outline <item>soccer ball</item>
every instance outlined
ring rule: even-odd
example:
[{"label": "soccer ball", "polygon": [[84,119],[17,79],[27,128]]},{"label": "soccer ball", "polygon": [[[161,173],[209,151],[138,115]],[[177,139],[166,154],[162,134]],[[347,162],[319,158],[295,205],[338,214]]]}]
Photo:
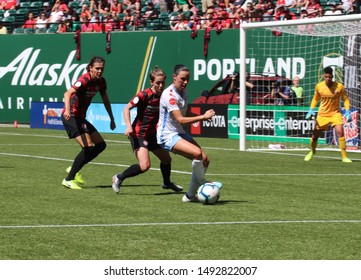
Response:
[{"label": "soccer ball", "polygon": [[213,204],[217,202],[220,196],[220,192],[219,188],[210,182],[207,182],[200,186],[197,192],[197,194],[198,200],[204,204]]}]

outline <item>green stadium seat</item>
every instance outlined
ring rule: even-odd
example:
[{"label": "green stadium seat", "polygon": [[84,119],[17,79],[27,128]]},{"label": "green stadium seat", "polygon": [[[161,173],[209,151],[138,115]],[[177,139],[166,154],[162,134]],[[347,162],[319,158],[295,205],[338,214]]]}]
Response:
[{"label": "green stadium seat", "polygon": [[41,10],[43,6],[43,2],[39,1],[34,1],[36,2],[31,2],[29,9],[29,12],[32,12],[34,15],[34,17],[37,17]]},{"label": "green stadium seat", "polygon": [[8,33],[12,33],[14,29],[15,17],[16,16],[7,16],[2,19],[3,25],[7,28],[8,32]]},{"label": "green stadium seat", "polygon": [[44,27],[42,28],[38,28],[36,31],[36,33],[46,33],[47,29]]},{"label": "green stadium seat", "polygon": [[20,27],[19,28],[15,28],[13,31],[13,34],[24,34],[24,29]]},{"label": "green stadium seat", "polygon": [[70,7],[74,9],[75,10],[77,10],[80,6],[81,8],[80,3],[81,2],[75,1],[71,1],[68,3],[68,7]]},{"label": "green stadium seat", "polygon": [[35,29],[33,28],[25,28],[24,31],[25,34],[34,34],[35,33]]},{"label": "green stadium seat", "polygon": [[16,11],[15,15],[15,19],[16,23],[20,24],[24,23],[27,18],[27,17],[29,10],[30,9],[24,8],[20,8]]},{"label": "green stadium seat", "polygon": [[28,8],[29,10],[31,2],[21,2],[20,4],[20,8]]},{"label": "green stadium seat", "polygon": [[51,25],[47,30],[46,33],[57,33],[58,29],[58,26],[54,24],[55,25]]}]

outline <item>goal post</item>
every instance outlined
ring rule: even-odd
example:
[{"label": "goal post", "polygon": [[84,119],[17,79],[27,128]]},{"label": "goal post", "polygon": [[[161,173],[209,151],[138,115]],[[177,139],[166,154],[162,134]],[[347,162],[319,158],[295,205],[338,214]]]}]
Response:
[{"label": "goal post", "polygon": [[[248,23],[242,23],[240,27],[240,99],[239,109],[234,108],[229,110],[239,110],[239,150],[266,149],[273,147],[278,147],[294,149],[308,149],[311,135],[314,128],[314,120],[305,120],[314,91],[315,85],[322,80],[323,68],[330,66],[334,69],[334,79],[344,84],[346,92],[350,100],[353,121],[349,123],[345,122],[345,134],[348,148],[357,150],[361,147],[359,123],[359,111],[361,104],[360,79],[361,70],[361,15],[330,16],[325,16],[320,18]],[[303,89],[303,102],[283,105],[276,105],[273,98],[267,97],[263,99],[264,94],[271,91],[269,83],[262,86],[262,98],[253,99],[251,103],[246,105],[246,73],[268,77],[277,77],[282,84],[291,86],[293,78],[297,77],[301,80],[300,85]],[[319,141],[320,148],[336,148],[337,138],[330,128]],[[256,95],[256,89],[252,89],[252,98]]]}]

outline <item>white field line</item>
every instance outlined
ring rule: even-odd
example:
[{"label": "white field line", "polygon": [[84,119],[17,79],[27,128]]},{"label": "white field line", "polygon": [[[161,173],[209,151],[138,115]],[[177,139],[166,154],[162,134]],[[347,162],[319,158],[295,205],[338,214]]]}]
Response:
[{"label": "white field line", "polygon": [[[47,135],[41,134],[33,134],[15,133],[10,133],[0,132],[0,135],[5,135],[18,136],[33,137],[50,138],[65,139],[69,139],[68,137],[64,136]],[[106,140],[106,142],[115,143],[125,144],[129,144],[129,142],[128,141],[112,140]]]},{"label": "white field line", "polygon": [[[289,175],[296,176],[334,176],[360,176],[361,174],[273,174],[242,174],[236,173],[232,174],[222,173],[221,174],[215,173],[207,173],[207,176],[291,176]],[[28,155],[5,153],[0,153],[0,155],[9,156],[14,156],[34,158],[52,160],[60,161],[73,162],[73,158],[72,160],[58,158],[44,157],[40,156]],[[64,136],[59,136],[39,134],[10,133],[0,132],[0,135],[10,135],[23,136],[56,138],[61,139],[69,139]],[[273,151],[261,150],[255,150],[251,152],[263,153],[276,154],[287,156],[294,156],[303,157],[306,156],[302,154],[288,153],[272,150]],[[202,147],[207,150],[213,150],[234,151],[244,153],[238,149],[225,148],[215,147],[206,147]],[[111,166],[127,167],[130,165],[119,164],[103,163],[95,162],[91,162],[87,164],[94,164],[98,165]],[[128,141],[109,140],[105,140],[106,142],[122,144],[126,144],[130,145]],[[335,157],[327,156],[321,156],[317,155],[313,158],[336,159],[340,159],[339,155]],[[191,174],[191,172],[182,171],[176,170],[171,171],[175,173],[186,174]],[[160,168],[150,168],[150,170],[156,171],[160,171]],[[351,159],[354,161],[358,161],[358,159]],[[43,143],[38,145],[44,145]]]},{"label": "white field line", "polygon": [[154,222],[146,223],[136,223],[114,224],[75,224],[53,225],[7,225],[0,226],[0,229],[8,229],[31,228],[29,229],[38,228],[69,228],[92,227],[133,227],[156,226],[173,226],[196,225],[264,225],[287,224],[300,224],[325,223],[329,224],[334,223],[338,223],[342,224],[347,223],[361,223],[361,220],[276,220],[274,221],[240,221],[218,222],[163,222],[158,223]]},{"label": "white field line", "polygon": [[[361,174],[341,174],[329,173],[331,174],[323,173],[324,174],[316,173],[314,174],[310,173],[306,174],[304,173],[300,174],[294,173],[295,174],[275,173],[268,173],[270,174],[262,173],[207,173],[207,176],[361,176]],[[67,159],[51,157],[39,156],[22,154],[4,153],[0,152],[0,156],[22,157],[49,160],[58,161],[73,162],[73,159]],[[130,167],[129,165],[119,164],[108,163],[96,162],[89,162],[88,164],[104,166]],[[191,172],[176,170],[172,169],[172,173],[185,174],[191,175]],[[160,168],[150,168],[150,170],[156,171],[160,171]]]}]

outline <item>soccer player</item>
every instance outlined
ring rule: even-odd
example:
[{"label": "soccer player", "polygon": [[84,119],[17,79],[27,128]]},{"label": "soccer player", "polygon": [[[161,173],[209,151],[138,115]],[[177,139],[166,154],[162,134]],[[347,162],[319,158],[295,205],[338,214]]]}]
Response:
[{"label": "soccer player", "polygon": [[107,92],[106,80],[103,76],[105,61],[101,56],[93,56],[87,66],[87,73],[80,76],[73,86],[64,93],[64,107],[62,111],[62,121],[69,138],[74,138],[81,147],[81,150],[75,158],[71,167],[67,168],[68,176],[62,181],[62,185],[71,189],[81,189],[80,184],[84,184],[84,180],[79,172],[84,165],[98,156],[106,147],[105,141],[96,129],[90,122],[86,120],[86,112],[90,104],[93,97],[99,92],[110,119],[110,127],[113,131],[116,126]]},{"label": "soccer player", "polygon": [[[166,76],[162,69],[156,68],[150,72],[150,81],[151,87],[139,92],[126,106],[123,111],[124,119],[126,126],[125,134],[130,140],[133,151],[139,163],[131,165],[123,173],[114,175],[113,180],[112,187],[115,192],[119,194],[120,187],[126,178],[136,176],[149,170],[151,163],[149,155],[149,150],[160,159],[160,168],[163,178],[162,189],[171,189],[176,192],[181,192],[183,188],[171,182],[170,178],[171,170],[171,158],[168,151],[164,150],[157,144],[156,133],[156,127],[159,117],[159,106],[160,98],[165,86]],[[130,110],[135,107],[137,108],[137,116],[131,124]]]},{"label": "soccer player", "polygon": [[346,163],[351,163],[352,161],[347,157],[346,148],[346,143],[344,135],[342,116],[340,112],[340,97],[342,98],[346,109],[345,116],[347,121],[351,121],[350,108],[350,102],[344,90],[344,86],[340,83],[333,81],[333,71],[331,67],[326,67],[324,70],[324,81],[317,84],[315,88],[315,92],[311,104],[309,111],[306,116],[308,120],[311,116],[315,116],[314,108],[317,106],[319,100],[321,99],[319,110],[317,115],[315,128],[311,140],[311,150],[304,159],[306,161],[310,161],[316,152],[317,142],[319,137],[324,130],[326,130],[330,124],[335,129],[338,139],[342,157],[342,161]]},{"label": "soccer player", "polygon": [[[188,97],[187,87],[190,77],[190,71],[185,65],[175,65],[172,84],[164,90],[161,97],[159,111],[160,109],[157,131],[157,141],[160,146],[166,150],[184,156],[192,161],[192,174],[190,184],[186,194],[182,198],[183,202],[197,202],[196,193],[199,186],[206,182],[205,175],[205,171],[209,164],[209,159],[198,143],[189,135],[185,133],[182,127],[183,125],[210,119],[215,115],[215,111],[212,109],[206,111],[203,115],[186,117]],[[217,187],[221,188],[222,184],[218,182],[213,182]]]}]

